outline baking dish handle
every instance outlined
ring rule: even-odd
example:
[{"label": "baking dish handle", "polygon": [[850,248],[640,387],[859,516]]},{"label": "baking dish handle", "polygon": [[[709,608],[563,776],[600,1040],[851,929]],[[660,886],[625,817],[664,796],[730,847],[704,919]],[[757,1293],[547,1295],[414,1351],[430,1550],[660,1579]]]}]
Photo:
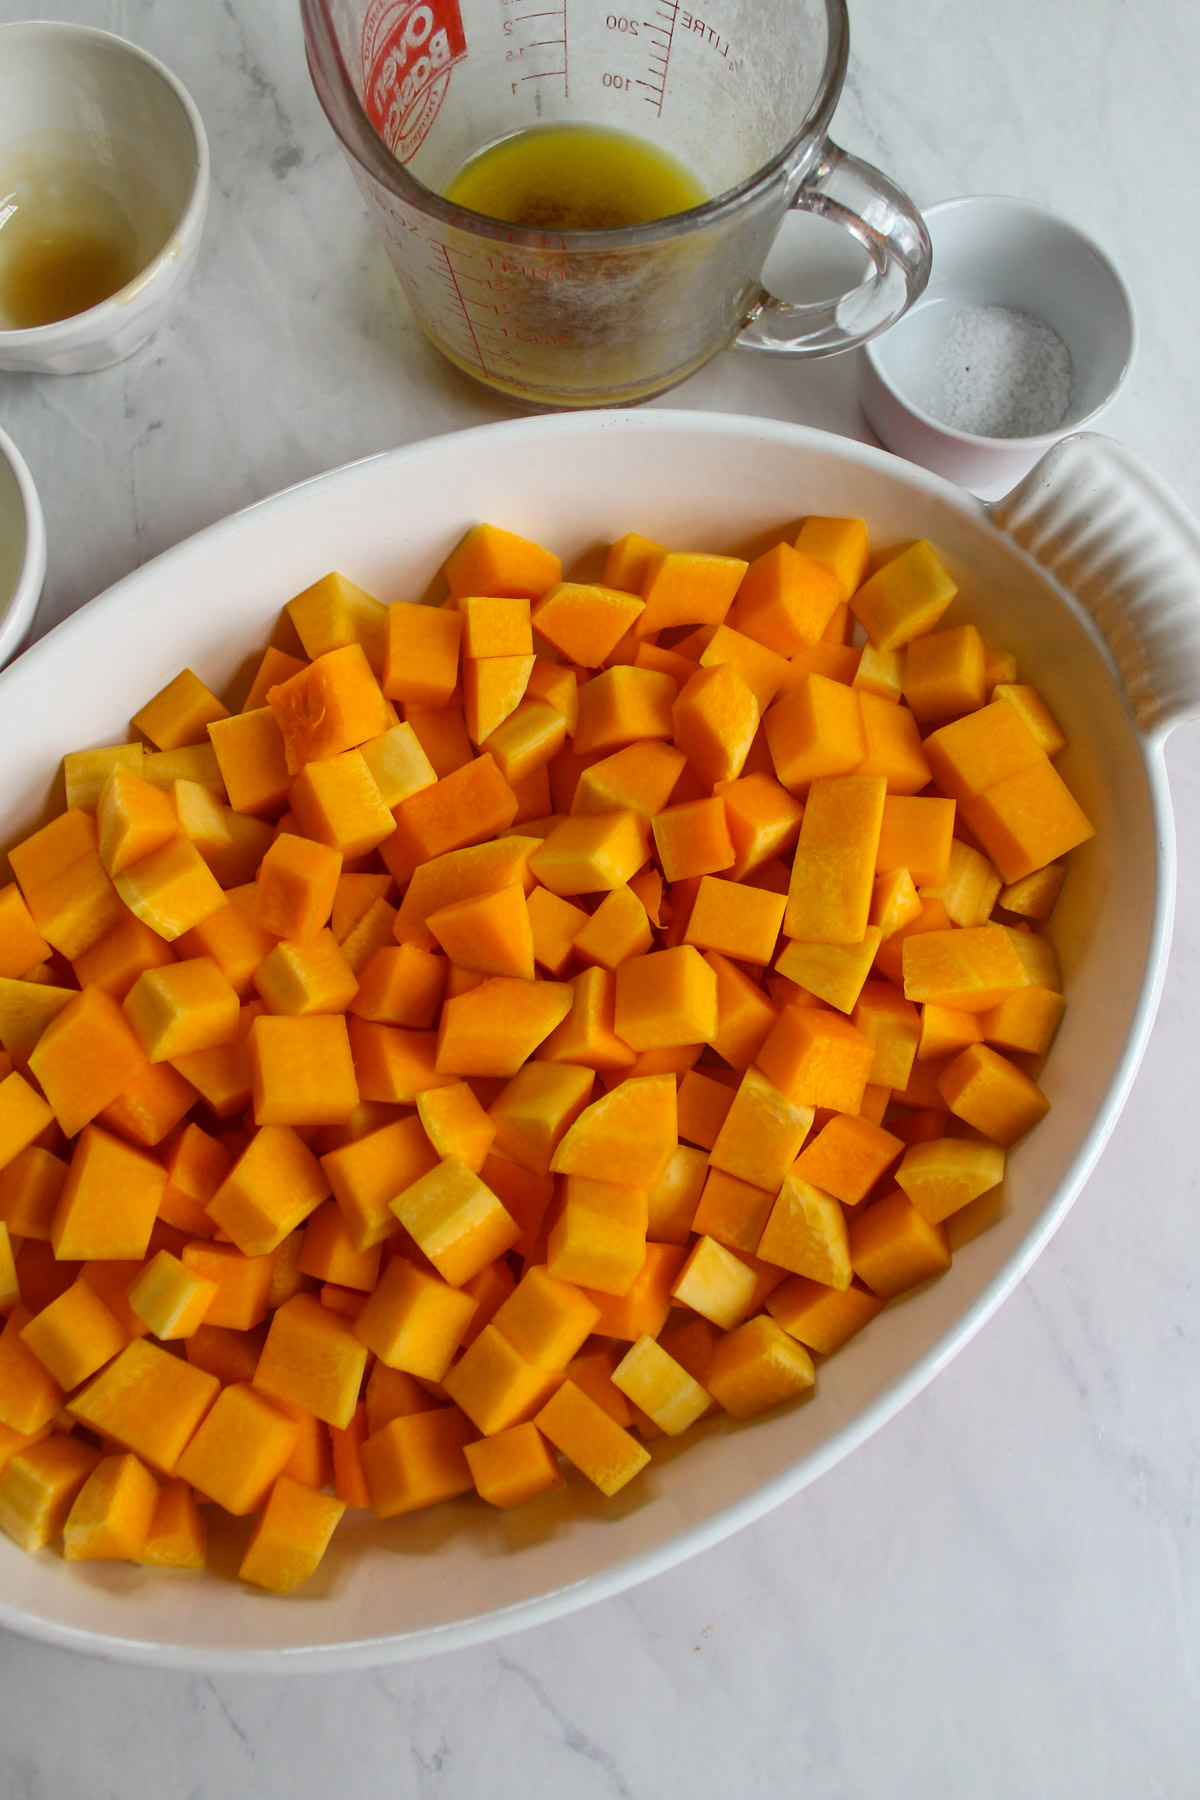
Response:
[{"label": "baking dish handle", "polygon": [[1080,599],[1106,639],[1140,727],[1147,733],[1164,735],[1182,721],[1200,717],[1200,526],[1159,478],[1126,446],[1100,434],[1082,433],[1060,440],[992,511],[993,520]]}]

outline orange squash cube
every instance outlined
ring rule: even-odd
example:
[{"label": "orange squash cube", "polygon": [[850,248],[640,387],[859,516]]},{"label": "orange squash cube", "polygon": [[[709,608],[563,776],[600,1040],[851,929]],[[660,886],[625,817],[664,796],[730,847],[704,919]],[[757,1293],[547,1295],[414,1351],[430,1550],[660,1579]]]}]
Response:
[{"label": "orange squash cube", "polygon": [[0,1167],[7,1165],[28,1148],[55,1120],[55,1113],[33,1086],[14,1070],[0,1081]]},{"label": "orange squash cube", "polygon": [[172,942],[226,905],[225,896],[211,871],[189,839],[179,834],[163,847],[129,865],[114,881],[116,891],[133,914],[168,942]]},{"label": "orange squash cube", "polygon": [[328,1187],[332,1187],[355,1247],[365,1251],[400,1229],[396,1215],[391,1210],[388,1202],[438,1165],[439,1159],[417,1116],[396,1120],[322,1157],[320,1166]]},{"label": "orange squash cube", "polygon": [[984,642],[975,626],[969,625],[932,632],[908,643],[904,659],[903,688],[905,703],[919,723],[926,725],[960,716],[983,706],[987,697]]},{"label": "orange squash cube", "polygon": [[145,1255],[166,1183],[166,1174],[160,1162],[145,1153],[124,1143],[92,1124],[81,1131],[51,1225],[51,1243],[59,1260],[100,1259],[140,1259]]},{"label": "orange squash cube", "polygon": [[395,1418],[364,1442],[361,1456],[371,1504],[378,1518],[384,1519],[423,1508],[474,1490],[474,1482],[464,1454],[465,1444],[475,1436],[475,1426],[457,1405]]},{"label": "orange squash cube", "polygon": [[855,1276],[884,1301],[949,1269],[951,1256],[943,1224],[927,1222],[899,1188],[886,1196],[852,1215],[848,1226],[851,1260]]},{"label": "orange squash cube", "polygon": [[859,1112],[874,1059],[874,1046],[851,1022],[835,1012],[789,1005],[784,1008],[758,1054],[758,1067],[784,1096],[797,1106],[826,1107],[843,1112]]},{"label": "orange squash cube", "polygon": [[693,945],[681,945],[671,949],[654,952],[620,965],[616,971],[614,1027],[618,1036],[635,1051],[707,1042],[717,1031],[716,976]]},{"label": "orange squash cube", "polygon": [[628,1294],[645,1262],[647,1204],[644,1190],[627,1189],[613,1183],[570,1177],[560,1211],[549,1231],[546,1242],[546,1268],[555,1280],[618,1296]]},{"label": "orange squash cube", "polygon": [[685,1143],[699,1145],[710,1151],[733,1102],[735,1091],[734,1086],[694,1069],[684,1073],[679,1081],[677,1104],[679,1139]]},{"label": "orange squash cube", "polygon": [[344,1510],[344,1502],[303,1486],[286,1475],[280,1475],[258,1520],[239,1570],[240,1579],[280,1594],[309,1578],[315,1571]]},{"label": "orange squash cube", "polygon": [[502,1509],[509,1509],[564,1485],[564,1479],[548,1442],[530,1421],[464,1446],[464,1452],[477,1492],[488,1503]]},{"label": "orange squash cube", "polygon": [[[439,779],[434,785],[413,794],[393,809],[396,829],[380,848],[385,862],[398,886],[407,883],[419,865],[508,829],[517,811],[517,800],[491,756],[485,752]],[[470,890],[476,893],[501,882],[490,883]],[[465,896],[451,892],[440,903]],[[432,903],[424,911],[435,910]]]},{"label": "orange squash cube", "polygon": [[238,1517],[259,1509],[286,1465],[300,1432],[296,1419],[248,1384],[235,1384],[224,1388],[175,1464],[176,1475]]},{"label": "orange squash cube", "polygon": [[154,1514],[137,1559],[143,1566],[179,1569],[199,1569],[205,1567],[207,1526],[186,1482],[170,1480],[161,1484]]},{"label": "orange squash cube", "polygon": [[710,1391],[719,1404],[736,1419],[747,1420],[785,1400],[797,1397],[814,1386],[815,1374],[811,1359],[802,1345],[785,1332],[774,1319],[760,1314],[723,1337],[713,1347],[709,1378]]},{"label": "orange squash cube", "polygon": [[361,749],[354,748],[317,762],[307,763],[294,780],[289,791],[289,805],[304,835],[335,849],[348,858],[363,856],[390,836],[395,828],[390,803],[386,801]]},{"label": "orange squash cube", "polygon": [[560,979],[569,965],[575,937],[587,923],[589,915],[581,909],[539,885],[528,897],[527,904],[535,962],[553,978]]},{"label": "orange squash cube", "polygon": [[546,592],[533,607],[532,624],[539,635],[569,662],[587,668],[600,668],[617,643],[634,624],[644,608],[644,602],[632,593],[608,585],[560,582]]},{"label": "orange squash cube", "polygon": [[860,585],[868,570],[870,557],[867,527],[863,519],[812,515],[805,520],[795,541],[797,550],[828,570],[837,582],[842,600],[848,599]]},{"label": "orange squash cube", "polygon": [[38,930],[26,903],[15,883],[0,888],[0,976],[18,980],[51,955],[51,947]]},{"label": "orange squash cube", "polygon": [[629,1187],[648,1189],[660,1179],[677,1145],[677,1084],[671,1073],[631,1077],[585,1108],[560,1141],[550,1162],[553,1173],[586,1176],[603,1167],[605,1180]]},{"label": "orange squash cube", "polygon": [[729,618],[737,629],[786,658],[818,641],[836,608],[842,584],[835,573],[799,546],[779,543],[750,563],[740,585]]},{"label": "orange squash cube", "polygon": [[793,1100],[756,1066],[746,1071],[710,1153],[711,1166],[765,1191],[775,1193],[799,1152],[813,1121],[813,1102]]},{"label": "orange squash cube", "polygon": [[575,1284],[558,1279],[543,1265],[529,1268],[518,1285],[493,1314],[493,1326],[527,1362],[546,1370],[565,1369],[597,1325],[601,1311]]},{"label": "orange squash cube", "polygon": [[353,1112],[360,1098],[345,1018],[339,1014],[316,1014],[296,1017],[263,1015],[253,1021],[248,1038],[255,1121],[257,1125],[305,1126],[344,1122]]},{"label": "orange squash cube", "polygon": [[429,1089],[417,1097],[418,1117],[439,1158],[454,1156],[478,1173],[490,1151],[496,1135],[496,1127],[467,1083],[452,1082],[446,1086]]},{"label": "orange squash cube", "polygon": [[788,936],[808,942],[854,944],[862,941],[868,926],[885,795],[885,781],[879,776],[846,776],[812,781],[792,868],[784,924]]},{"label": "orange squash cube", "polygon": [[9,1456],[0,1473],[0,1528],[21,1548],[31,1553],[45,1547],[60,1536],[77,1494],[100,1459],[100,1452],[73,1436],[56,1433]]},{"label": "orange squash cube", "polygon": [[1040,753],[1038,760],[994,783],[979,795],[963,802],[963,817],[983,845],[1005,883],[1014,883],[1057,860],[1094,835],[1094,829],[1052,763]]},{"label": "orange squash cube", "polygon": [[24,1332],[34,1317],[29,1307],[17,1302],[0,1331],[0,1424],[23,1436],[31,1436],[50,1424],[62,1404],[63,1392],[59,1384],[24,1339]]},{"label": "orange squash cube", "polygon": [[685,684],[672,708],[673,742],[687,756],[688,764],[703,788],[711,789],[717,782],[733,781],[741,775],[759,727],[760,706],[750,686],[731,664],[699,669]]},{"label": "orange squash cube", "polygon": [[445,707],[456,691],[463,616],[453,607],[427,607],[395,602],[388,607],[382,675],[383,692],[389,699],[430,709]]},{"label": "orange squash cube", "polygon": [[628,746],[654,740],[669,741],[673,734],[672,711],[679,690],[669,674],[620,663],[594,676],[579,690],[579,712],[573,743],[574,754],[608,756]]},{"label": "orange squash cube", "polygon": [[404,1190],[390,1203],[393,1211],[444,1280],[456,1288],[516,1243],[521,1231],[496,1196],[475,1173],[457,1158],[447,1158]]},{"label": "orange squash cube", "polygon": [[48,1240],[54,1211],[67,1175],[67,1164],[53,1153],[33,1144],[0,1169],[0,1219],[5,1222],[12,1237]]},{"label": "orange squash cube", "polygon": [[713,1166],[708,1172],[702,1195],[691,1222],[691,1230],[712,1238],[726,1247],[751,1253],[755,1251],[775,1201],[776,1195]]},{"label": "orange squash cube", "polygon": [[[253,913],[254,886],[252,881],[246,889],[230,889],[229,902],[176,940],[177,952],[185,958],[211,957],[240,998],[246,999],[253,990],[255,973],[278,941],[276,936],[259,925]],[[115,985],[109,987],[116,999],[123,999],[142,968],[163,967],[170,958],[168,947],[156,939],[168,956],[133,968],[132,978],[119,991]]]},{"label": "orange squash cube", "polygon": [[268,1124],[258,1129],[207,1207],[211,1218],[246,1257],[269,1255],[330,1193],[330,1185],[321,1165],[291,1127]]},{"label": "orange squash cube", "polygon": [[606,554],[602,577],[603,584],[639,594],[650,557],[663,550],[663,546],[635,532],[629,532],[609,546]]},{"label": "orange squash cube", "polygon": [[75,1499],[63,1527],[63,1556],[68,1561],[118,1560],[139,1561],[157,1509],[160,1485],[136,1457],[129,1453],[104,1457],[94,1468]]},{"label": "orange squash cube", "polygon": [[796,1173],[786,1176],[755,1252],[763,1260],[843,1291],[850,1283],[851,1269],[845,1216],[838,1201],[816,1189]]},{"label": "orange squash cube", "polygon": [[634,623],[635,636],[644,638],[671,626],[690,624],[719,624],[724,618],[747,572],[748,564],[740,558],[708,554],[659,550],[647,556],[640,590],[646,605]]},{"label": "orange squash cube", "polygon": [[368,1351],[347,1322],[310,1295],[301,1292],[275,1309],[254,1380],[254,1386],[273,1399],[287,1402],[342,1430],[354,1415]]},{"label": "orange squash cube", "polygon": [[651,1336],[642,1336],[632,1346],[613,1372],[612,1379],[615,1385],[668,1436],[678,1436],[708,1410],[712,1399],[706,1389]]},{"label": "orange squash cube", "polygon": [[572,1008],[572,991],[567,985],[545,981],[528,981],[505,977],[490,977],[480,985],[445,1001],[437,1035],[436,1069],[440,1077],[497,1076],[511,1079]]},{"label": "orange squash cube", "polygon": [[342,948],[337,944],[331,931],[325,927],[308,943],[298,944],[281,940],[268,949],[254,971],[253,984],[271,1013],[293,1016],[344,1012],[357,996],[358,982]]},{"label": "orange squash cube", "polygon": [[502,1090],[487,1112],[495,1131],[496,1149],[504,1156],[539,1175],[547,1175],[558,1144],[590,1100],[595,1077],[592,1069],[569,1064],[528,1062]]},{"label": "orange squash cube", "polygon": [[134,1453],[158,1472],[170,1475],[176,1461],[216,1397],[221,1384],[213,1376],[144,1339],[135,1339],[82,1390],[70,1398],[66,1408],[80,1423]]},{"label": "orange squash cube", "polygon": [[394,720],[362,646],[357,642],[329,651],[268,692],[267,701],[282,731],[288,773],[295,778],[307,763],[335,756],[384,733]]},{"label": "orange squash cube", "polygon": [[1005,1152],[995,1144],[984,1144],[965,1139],[941,1138],[908,1146],[896,1173],[896,1181],[925,1220],[933,1225],[939,1223],[1000,1183],[1004,1176]]},{"label": "orange squash cube", "polygon": [[[198,1241],[183,1245],[179,1259],[188,1272],[214,1289],[199,1330],[208,1333],[215,1329],[247,1334],[265,1319],[272,1296],[274,1265],[270,1255],[247,1257],[232,1244]],[[249,1375],[233,1377],[226,1374],[222,1379],[249,1379]]]},{"label": "orange squash cube", "polygon": [[387,1366],[438,1382],[442,1381],[477,1309],[474,1298],[399,1256],[392,1257],[353,1326],[356,1335]]},{"label": "orange squash cube", "polygon": [[814,779],[848,774],[862,763],[866,750],[860,695],[840,682],[816,673],[805,676],[777,700],[764,717],[764,729],[776,775],[783,787],[794,794],[805,792]]},{"label": "orange squash cube", "polygon": [[482,523],[470,529],[446,561],[443,571],[453,598],[469,595],[517,596],[536,601],[561,579],[561,559],[532,541],[490,524]]},{"label": "orange squash cube", "polygon": [[753,1269],[743,1260],[711,1237],[701,1236],[691,1250],[671,1289],[675,1300],[726,1330],[734,1329],[746,1315],[755,1296],[757,1281]]},{"label": "orange squash cube", "polygon": [[529,871],[542,885],[560,897],[609,891],[626,884],[646,862],[649,854],[649,835],[645,821],[635,812],[629,809],[597,814],[585,814],[566,818],[556,825],[529,858]]},{"label": "orange squash cube", "polygon": [[523,886],[516,881],[510,886],[455,902],[428,914],[425,924],[451,961],[461,968],[475,970],[486,975],[507,976],[530,981],[535,977],[532,931]]},{"label": "orange squash cube", "polygon": [[342,852],[285,831],[275,839],[261,862],[256,880],[254,910],[258,924],[278,937],[301,943],[310,942],[328,924],[342,864]]},{"label": "orange squash cube", "polygon": [[648,822],[666,806],[686,763],[684,753],[672,744],[655,739],[644,739],[593,761],[580,774],[570,805],[573,815],[633,810]]},{"label": "orange squash cube", "polygon": [[443,1386],[477,1431],[489,1437],[529,1419],[561,1382],[561,1372],[527,1360],[493,1324],[486,1325],[446,1375]]},{"label": "orange squash cube", "polygon": [[[222,721],[214,722],[209,731],[212,752],[232,808],[239,814],[262,815],[276,812],[287,800],[291,779],[282,730],[274,711],[266,703]],[[153,779],[148,769],[145,778]]]},{"label": "orange squash cube", "polygon": [[347,1005],[356,1016],[373,1022],[418,1029],[429,1029],[436,1024],[445,986],[446,961],[412,942],[378,949],[359,974],[357,991]]},{"label": "orange squash cube", "polygon": [[[75,997],[46,1025],[29,1057],[29,1064],[65,1134],[73,1137],[138,1078],[147,1067],[147,1059],[120,1007],[102,989],[88,988]],[[16,1074],[8,1077],[0,1090],[8,1104],[2,1110],[23,1118],[32,1111],[28,1104],[15,1108],[17,1091],[25,1085]],[[10,1156],[33,1140],[34,1132],[13,1147]],[[4,1156],[3,1129],[0,1125],[0,1161],[10,1160]]]},{"label": "orange squash cube", "polygon": [[190,669],[184,669],[132,717],[131,724],[159,750],[168,750],[203,742],[208,724],[229,716],[228,710]]},{"label": "orange squash cube", "polygon": [[1003,699],[993,699],[988,705],[936,730],[925,739],[924,748],[935,782],[943,793],[963,803],[1043,760],[1044,752],[1019,710]]},{"label": "orange squash cube", "polygon": [[117,766],[124,766],[136,773],[141,773],[145,752],[142,743],[130,743],[101,747],[86,751],[69,753],[63,757],[63,773],[67,808],[95,812],[100,795],[109,776]]},{"label": "orange squash cube", "polygon": [[181,830],[176,804],[171,794],[146,781],[138,771],[124,765],[117,765],[103,786],[97,801],[98,847],[101,861],[110,876],[114,877],[144,857],[168,844]]},{"label": "orange squash cube", "polygon": [[608,1497],[618,1492],[650,1461],[649,1453],[602,1408],[571,1380],[564,1381],[535,1416],[533,1423],[570,1462]]},{"label": "orange squash cube", "polygon": [[524,697],[535,659],[530,652],[520,654],[477,657],[463,655],[462,698],[464,724],[469,741],[480,746],[489,741],[520,705]]},{"label": "orange squash cube", "polygon": [[920,1037],[921,1021],[916,1006],[899,994],[892,984],[884,981],[869,981],[864,985],[852,1015],[852,1023],[873,1045],[875,1053],[868,1079],[869,1084],[903,1090],[908,1086]]},{"label": "orange squash cube", "polygon": [[950,870],[950,851],[954,842],[954,800],[910,794],[889,794],[883,803],[883,818],[880,822],[880,842],[873,865],[882,873],[896,869],[907,869],[915,887],[942,887]]},{"label": "orange squash cube", "polygon": [[787,1333],[823,1356],[832,1354],[867,1324],[883,1307],[884,1301],[854,1280],[843,1291],[801,1275],[796,1275],[774,1290],[765,1301],[766,1311]]},{"label": "orange squash cube", "polygon": [[156,1254],[130,1285],[128,1292],[130,1306],[160,1341],[190,1337],[204,1320],[218,1291],[216,1283],[206,1279],[164,1248]]},{"label": "orange squash cube", "polygon": [[238,1037],[239,997],[212,957],[199,957],[143,971],[123,1001],[124,1015],[151,1063],[164,1062],[189,1053],[231,1043]]},{"label": "orange squash cube", "polygon": [[1047,1113],[1050,1103],[1036,1082],[1013,1063],[985,1044],[973,1044],[957,1056],[939,1078],[937,1086],[954,1114],[1001,1146],[1009,1147]]},{"label": "orange squash cube", "polygon": [[882,649],[898,649],[933,629],[957,593],[957,587],[928,541],[917,540],[881,566],[851,597],[851,607],[873,645]]},{"label": "orange squash cube", "polygon": [[308,658],[315,658],[350,643],[359,643],[377,675],[383,668],[385,628],[388,610],[385,605],[342,574],[334,571],[321,578],[287,603],[283,610],[294,626]]},{"label": "orange squash cube", "polygon": [[856,1115],[836,1113],[799,1154],[793,1173],[847,1205],[858,1205],[904,1149],[902,1140],[882,1127]]}]

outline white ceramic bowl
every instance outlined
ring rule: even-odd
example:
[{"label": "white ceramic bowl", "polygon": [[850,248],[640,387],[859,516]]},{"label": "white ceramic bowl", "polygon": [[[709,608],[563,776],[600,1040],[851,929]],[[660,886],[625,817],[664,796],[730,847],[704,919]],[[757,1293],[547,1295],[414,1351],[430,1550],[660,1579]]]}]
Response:
[{"label": "white ceramic bowl", "polygon": [[47,555],[45,528],[39,498],[28,468],[12,440],[0,429],[0,667],[14,655],[32,622],[45,578]]},{"label": "white ceramic bowl", "polygon": [[[1053,921],[1070,1003],[1044,1078],[1053,1111],[1011,1155],[999,1221],[959,1247],[947,1276],[894,1305],[820,1369],[815,1398],[739,1427],[726,1420],[702,1425],[693,1443],[654,1445],[651,1466],[611,1503],[571,1476],[565,1490],[505,1515],[469,1498],[380,1525],[361,1512],[345,1519],[316,1578],[283,1601],[216,1574],[176,1577],[116,1564],[67,1565],[52,1551],[28,1557],[0,1538],[0,1623],[61,1645],[194,1668],[347,1667],[459,1646],[565,1612],[659,1571],[714,1542],[793,1494],[877,1428],[959,1350],[1028,1267],[1071,1203],[1112,1128],[1148,1036],[1165,964],[1174,889],[1174,840],[1162,751],[1166,729],[1200,701],[1200,636],[1194,616],[1200,537],[1148,475],[1104,440],[1070,440],[1012,503],[1000,524],[972,497],[873,448],[785,424],[725,416],[655,410],[558,415],[466,431],[344,468],[236,515],[147,564],[41,641],[0,679],[0,843],[12,842],[42,818],[64,750],[114,741],[137,706],[186,663],[218,689],[268,636],[279,605],[334,566],[387,601],[418,597],[464,529],[485,518],[545,542],[570,559],[633,528],[678,547],[732,550],[811,513],[861,513],[879,545],[927,534],[962,586],[952,617],[975,619],[1015,652],[1070,736],[1062,767],[1098,830],[1076,854]],[[1017,541],[1016,532],[1053,565],[1074,554],[1077,517],[1090,521],[1075,575],[1095,608],[1110,607],[1138,710],[1088,609]]]},{"label": "white ceramic bowl", "polygon": [[[51,205],[57,231],[78,230],[78,219],[111,216],[132,239],[136,271],[112,296],[58,321],[19,328],[10,326],[0,289],[0,368],[59,374],[93,371],[121,361],[147,342],[192,271],[200,242],[209,194],[209,155],[204,127],[194,103],[174,74],[144,50],[106,32],[62,23],[32,22],[0,25],[0,216],[6,196],[19,201],[8,225]],[[4,226],[0,223],[0,270],[4,264]]]},{"label": "white ceramic bowl", "polygon": [[[904,318],[861,351],[860,388],[864,412],[881,439],[891,450],[974,490],[994,497],[1021,477],[1055,441],[1094,423],[1114,400],[1129,372],[1137,348],[1133,303],[1123,279],[1105,254],[1076,227],[1029,201],[996,196],[969,196],[933,205],[924,212],[933,247],[933,270],[924,296]],[[1001,307],[1030,315],[1053,328],[1070,353],[1074,385],[1067,411],[1049,427],[1027,436],[994,437],[951,426],[942,417],[945,374],[942,365],[955,315],[963,308]]]}]

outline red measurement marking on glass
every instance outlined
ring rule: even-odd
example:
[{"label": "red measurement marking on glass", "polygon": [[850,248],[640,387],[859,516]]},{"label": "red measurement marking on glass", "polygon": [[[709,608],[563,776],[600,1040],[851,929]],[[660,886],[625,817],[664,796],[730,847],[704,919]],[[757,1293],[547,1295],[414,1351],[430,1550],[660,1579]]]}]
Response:
[{"label": "red measurement marking on glass", "polygon": [[649,56],[649,79],[639,78],[638,85],[647,90],[643,97],[661,115],[665,94],[666,79],[679,9],[679,0],[660,0],[653,18],[644,20],[643,24],[654,47]]},{"label": "red measurement marking on glass", "polygon": [[451,261],[448,248],[444,243],[440,246],[444,260],[446,271],[452,284],[455,295],[482,371],[488,374],[488,367],[478,340],[475,329]]},{"label": "red measurement marking on glass", "polygon": [[[560,5],[511,15],[503,20],[502,29],[505,39],[515,40],[520,27],[528,25],[542,35],[520,42],[512,41],[505,54],[509,66],[523,64],[528,53],[544,48],[556,53],[546,59],[532,58],[550,65],[530,68],[510,75],[510,83],[514,96],[521,83],[532,80],[539,81],[561,78],[564,82],[564,93],[569,98],[569,72],[567,21],[567,0]],[[561,29],[554,35],[552,26],[540,21],[555,21]]]}]

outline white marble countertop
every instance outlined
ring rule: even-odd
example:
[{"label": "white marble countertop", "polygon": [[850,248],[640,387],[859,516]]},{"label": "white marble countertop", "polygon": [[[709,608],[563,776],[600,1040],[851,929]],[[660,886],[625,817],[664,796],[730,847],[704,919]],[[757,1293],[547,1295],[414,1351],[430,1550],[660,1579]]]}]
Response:
[{"label": "white marble countertop", "polygon": [[[1195,1022],[1200,1011],[1200,732],[1189,729],[1168,747],[1180,842],[1180,907],[1164,1002],[1134,1093],[1093,1178],[1030,1276],[947,1371],[894,1421],[821,1480],[749,1530],[622,1597],[493,1645],[368,1674],[207,1679],[78,1658],[0,1634],[0,1794],[7,1800],[268,1800],[291,1794],[627,1797],[800,1794],[839,1800],[1194,1795],[1200,1766],[1200,1424]],[[197,274],[153,344],[111,372],[67,379],[0,375],[0,419],[29,461],[46,506],[50,553],[40,632],[149,557],[237,507],[338,462],[517,411],[456,374],[428,347],[410,318],[308,82],[294,0],[63,0],[46,12],[121,32],[168,61],[196,97],[211,139],[215,193]],[[834,133],[927,202],[966,192],[1007,192],[1043,201],[1089,230],[1124,269],[1140,315],[1141,359],[1104,428],[1136,448],[1200,512],[1200,384],[1196,354],[1199,14],[1167,0],[1135,9],[1124,0],[852,0],[852,62]],[[724,354],[664,404],[770,414],[865,438],[852,358],[804,364]],[[0,0],[0,21],[22,17],[20,0]]]}]

